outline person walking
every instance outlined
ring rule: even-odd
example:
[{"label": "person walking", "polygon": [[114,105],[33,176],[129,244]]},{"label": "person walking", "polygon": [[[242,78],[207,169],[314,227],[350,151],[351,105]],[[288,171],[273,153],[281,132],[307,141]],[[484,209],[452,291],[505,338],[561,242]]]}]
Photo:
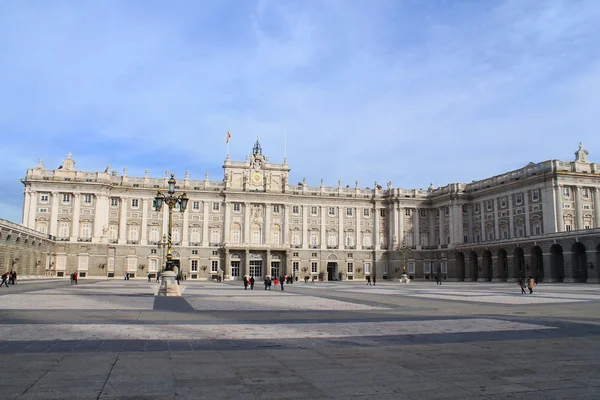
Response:
[{"label": "person walking", "polygon": [[529,293],[532,294],[533,292],[533,288],[535,285],[535,280],[530,276],[528,280],[527,286],[529,290]]},{"label": "person walking", "polygon": [[373,286],[377,285],[376,284],[376,277],[374,276],[372,280],[373,282]]},{"label": "person walking", "polygon": [[8,275],[9,274],[5,273],[1,275],[2,281],[0,284],[0,288],[2,285],[6,285],[6,287],[10,287],[8,285]]},{"label": "person walking", "polygon": [[248,282],[249,284],[247,276],[244,276],[243,279],[244,289],[247,290],[248,288]]},{"label": "person walking", "polygon": [[366,277],[367,283],[367,285],[371,285],[371,277],[369,276]]},{"label": "person walking", "polygon": [[148,282],[151,282],[151,275],[149,272],[148,277]]},{"label": "person walking", "polygon": [[16,284],[17,276],[17,272],[15,271],[13,271],[12,276],[12,285],[15,285]]},{"label": "person walking", "polygon": [[281,289],[283,292],[284,288],[284,276],[281,276],[280,279],[280,283]]},{"label": "person walking", "polygon": [[73,275],[73,277],[75,284],[78,284],[78,274],[76,271]]},{"label": "person walking", "polygon": [[264,290],[266,291],[269,285],[269,281],[267,276],[265,276],[264,281],[264,285],[265,289]]},{"label": "person walking", "polygon": [[255,280],[254,276],[251,276],[250,281],[250,289],[253,290],[255,282]]},{"label": "person walking", "polygon": [[520,278],[519,277],[518,284],[521,288],[521,294],[525,294],[526,292],[525,290],[526,286],[526,282],[524,277]]}]

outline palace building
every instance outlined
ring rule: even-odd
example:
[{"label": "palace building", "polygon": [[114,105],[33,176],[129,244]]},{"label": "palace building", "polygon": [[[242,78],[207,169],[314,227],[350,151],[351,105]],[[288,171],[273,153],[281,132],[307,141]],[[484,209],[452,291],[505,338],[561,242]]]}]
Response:
[{"label": "palace building", "polygon": [[[176,193],[186,192],[189,202],[185,212],[174,211],[172,235],[175,256],[188,279],[210,279],[220,275],[227,279],[239,279],[243,276],[292,275],[302,278],[314,276],[321,280],[363,280],[368,276],[384,279],[397,279],[405,272],[414,279],[432,279],[437,273],[449,280],[508,280],[531,275],[542,281],[598,281],[600,252],[600,165],[588,161],[588,152],[580,145],[572,162],[553,160],[527,164],[523,168],[471,183],[454,183],[426,190],[395,188],[390,181],[383,187],[377,184],[372,188],[341,186],[309,186],[306,181],[296,184],[289,183],[290,168],[285,160],[282,164],[270,163],[258,140],[245,161],[224,160],[222,181],[196,180],[177,177]],[[25,190],[22,224],[29,234],[37,230],[51,244],[38,267],[22,266],[40,275],[66,276],[78,270],[81,277],[154,276],[164,263],[164,249],[169,207],[157,212],[154,207],[156,192],[168,188],[169,172],[163,177],[129,177],[125,168],[120,176],[108,166],[104,172],[80,171],[69,153],[59,169],[47,170],[41,161],[22,178]],[[16,252],[5,242],[0,250],[0,268],[15,264]],[[20,236],[15,229],[0,223],[0,235]]]}]

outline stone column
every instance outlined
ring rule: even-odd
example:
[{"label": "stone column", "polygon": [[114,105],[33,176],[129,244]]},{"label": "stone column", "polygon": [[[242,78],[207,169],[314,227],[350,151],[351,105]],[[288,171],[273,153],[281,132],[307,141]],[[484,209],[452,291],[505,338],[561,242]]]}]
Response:
[{"label": "stone column", "polygon": [[270,232],[271,218],[271,204],[267,203],[266,203],[264,207],[265,207],[265,211],[264,222],[265,226],[264,233],[264,243],[266,244],[270,244],[271,242]]},{"label": "stone column", "polygon": [[583,217],[581,201],[581,186],[575,186],[573,189],[575,201],[575,211],[576,223],[575,230],[579,230],[583,229]]},{"label": "stone column", "polygon": [[271,254],[270,250],[267,249],[266,254],[266,270],[265,270],[263,275],[272,275],[271,272],[271,264],[272,260],[271,258]]},{"label": "stone column", "polygon": [[450,243],[447,244],[452,244],[456,243],[456,209],[456,201],[451,201],[449,207],[449,213],[448,217],[449,229]]},{"label": "stone column", "polygon": [[433,209],[428,209],[428,217],[429,231],[429,235],[428,246],[437,246],[437,243],[435,243],[435,217],[436,217],[435,213],[435,209],[431,208]]},{"label": "stone column", "polygon": [[480,241],[485,241],[487,240],[486,236],[485,227],[485,203],[483,200],[480,204],[480,219],[481,223],[480,230]]},{"label": "stone column", "polygon": [[127,244],[127,204],[128,198],[122,197],[120,199],[119,228],[118,244]]},{"label": "stone column", "polygon": [[511,239],[515,237],[514,232],[513,208],[513,203],[512,201],[513,195],[509,193],[508,198],[508,203],[509,223],[509,238]]},{"label": "stone column", "polygon": [[401,245],[405,238],[405,227],[404,229],[405,223],[404,225],[405,208],[403,207],[399,207],[398,212],[398,218],[396,222],[399,224],[398,231],[398,243]]},{"label": "stone column", "polygon": [[96,196],[96,201],[94,214],[93,233],[93,243],[99,243],[102,239],[107,233],[109,222],[109,215],[110,201],[108,195],[104,194],[100,194]]},{"label": "stone column", "polygon": [[374,230],[373,235],[374,241],[373,245],[373,249],[378,250],[380,249],[379,242],[379,217],[378,213],[379,211],[376,206],[372,209],[374,210],[373,214],[373,224]]},{"label": "stone column", "polygon": [[250,236],[250,222],[251,204],[247,202],[245,203],[244,204],[244,237],[243,242],[247,245],[251,243]]},{"label": "stone column", "polygon": [[556,205],[556,224],[557,232],[561,232],[564,231],[563,207],[562,202],[562,186],[557,184],[555,187]]},{"label": "stone column", "polygon": [[[26,216],[27,220],[22,223],[29,228],[34,229],[36,228],[36,224],[35,219],[36,219],[37,201],[38,197],[37,196],[37,192],[29,190],[26,196],[26,203],[24,207],[24,211],[26,210],[27,215]],[[23,219],[25,220],[25,215]]]},{"label": "stone column", "polygon": [[327,241],[326,234],[326,219],[327,211],[325,206],[321,206],[320,209],[320,240],[320,245],[321,249],[325,249],[327,244],[326,239]]},{"label": "stone column", "polygon": [[78,192],[73,195],[73,201],[72,222],[71,235],[70,241],[77,241],[79,234],[80,212],[80,204],[81,196]]},{"label": "stone column", "polygon": [[594,224],[595,228],[600,228],[600,188],[596,187],[594,191],[594,203],[593,201],[594,207]]},{"label": "stone column", "polygon": [[[185,247],[189,246],[189,208],[187,208],[187,209],[183,214],[182,239],[181,237],[181,240],[182,246]],[[146,230],[147,228],[148,227],[144,228]]]},{"label": "stone column", "polygon": [[498,207],[498,203],[497,198],[493,198],[493,207],[494,227],[494,240],[498,240],[500,239],[499,226]]},{"label": "stone column", "polygon": [[32,200],[31,191],[29,188],[25,188],[24,193],[24,201],[22,217],[22,225],[23,225],[30,228],[35,229],[35,227],[32,228],[29,224],[30,207],[31,207]]},{"label": "stone column", "polygon": [[340,206],[338,206],[338,248],[343,250],[344,246],[344,234],[343,221],[344,216],[343,213],[344,209]]},{"label": "stone column", "polygon": [[442,247],[440,246],[445,243],[444,232],[444,211],[445,213],[444,207],[438,207],[439,213],[438,219],[439,227],[438,231],[439,235],[439,241],[437,244],[438,247]]},{"label": "stone column", "polygon": [[463,204],[458,204],[456,209],[457,211],[457,224],[458,226],[456,227],[457,241],[460,244],[465,242],[464,236],[464,230],[463,209]]},{"label": "stone column", "polygon": [[474,242],[473,227],[474,210],[474,206],[472,205],[468,205],[467,207],[467,211],[468,227],[467,242],[472,243]]},{"label": "stone column", "polygon": [[355,210],[356,212],[356,249],[361,251],[362,247],[362,236],[361,223],[362,213],[363,213],[362,209],[357,207]]},{"label": "stone column", "polygon": [[527,237],[531,235],[531,230],[529,214],[529,190],[526,190],[524,194],[525,222],[525,236],[528,236]]},{"label": "stone column", "polygon": [[224,225],[222,241],[224,243],[228,243],[230,240],[229,234],[230,230],[231,216],[231,204],[226,201],[223,202],[224,212]]},{"label": "stone column", "polygon": [[303,249],[307,249],[309,248],[308,243],[308,206],[303,205],[302,208],[302,247]]},{"label": "stone column", "polygon": [[244,263],[242,267],[243,271],[242,272],[242,277],[245,276],[249,275],[250,257],[250,253],[249,249],[246,249],[245,252]]},{"label": "stone column", "polygon": [[231,278],[231,254],[229,249],[225,248],[224,250],[225,254],[225,265],[223,269],[224,270],[224,274],[223,278],[226,280],[230,280]]},{"label": "stone column", "polygon": [[413,218],[414,218],[413,224],[414,224],[413,234],[414,240],[414,245],[417,246],[417,249],[420,249],[420,211],[419,207],[414,209],[414,214]]},{"label": "stone column", "polygon": [[142,221],[140,229],[141,238],[140,239],[140,244],[143,245],[147,245],[148,241],[147,242],[148,220],[148,200],[149,199],[146,198],[142,199]]},{"label": "stone column", "polygon": [[284,216],[283,223],[282,236],[283,234],[283,244],[288,247],[290,242],[289,237],[289,205],[285,204],[283,207]]},{"label": "stone column", "polygon": [[396,244],[394,240],[398,240],[397,231],[398,232],[396,216],[398,212],[395,202],[389,206],[388,223],[388,232],[389,240],[388,242],[390,250]]}]

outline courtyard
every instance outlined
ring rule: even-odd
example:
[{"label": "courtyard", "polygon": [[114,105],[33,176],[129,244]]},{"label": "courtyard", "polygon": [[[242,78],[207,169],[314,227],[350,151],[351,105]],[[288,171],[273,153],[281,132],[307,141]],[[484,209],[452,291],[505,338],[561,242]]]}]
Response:
[{"label": "courtyard", "polygon": [[600,286],[591,284],[539,284],[531,294],[522,294],[515,283],[451,283],[419,282],[403,285],[396,282],[380,282],[374,287],[361,282],[336,282],[298,283],[265,291],[261,281],[251,290],[245,290],[240,282],[183,282],[183,298],[153,297],[156,284],[141,280],[81,280],[77,286],[66,280],[23,281],[13,286],[0,288],[0,362],[3,399],[449,399],[598,399],[600,391],[600,311]]}]

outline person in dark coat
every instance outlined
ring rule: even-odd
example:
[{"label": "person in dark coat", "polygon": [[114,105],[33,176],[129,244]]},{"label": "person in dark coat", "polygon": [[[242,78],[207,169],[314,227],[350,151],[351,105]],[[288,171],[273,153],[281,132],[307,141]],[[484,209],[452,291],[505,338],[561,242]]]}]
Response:
[{"label": "person in dark coat", "polygon": [[1,275],[2,281],[0,284],[0,286],[5,285],[7,286],[5,287],[9,287],[8,284],[8,275],[9,274],[5,273]]},{"label": "person in dark coat", "polygon": [[251,275],[250,282],[250,289],[253,290],[255,282],[255,278],[252,276]]},{"label": "person in dark coat", "polygon": [[280,284],[282,292],[284,289],[284,278],[282,275],[279,280],[280,280]]},{"label": "person in dark coat", "polygon": [[243,282],[245,290],[249,289],[248,288],[248,278],[245,276],[244,275]]}]

